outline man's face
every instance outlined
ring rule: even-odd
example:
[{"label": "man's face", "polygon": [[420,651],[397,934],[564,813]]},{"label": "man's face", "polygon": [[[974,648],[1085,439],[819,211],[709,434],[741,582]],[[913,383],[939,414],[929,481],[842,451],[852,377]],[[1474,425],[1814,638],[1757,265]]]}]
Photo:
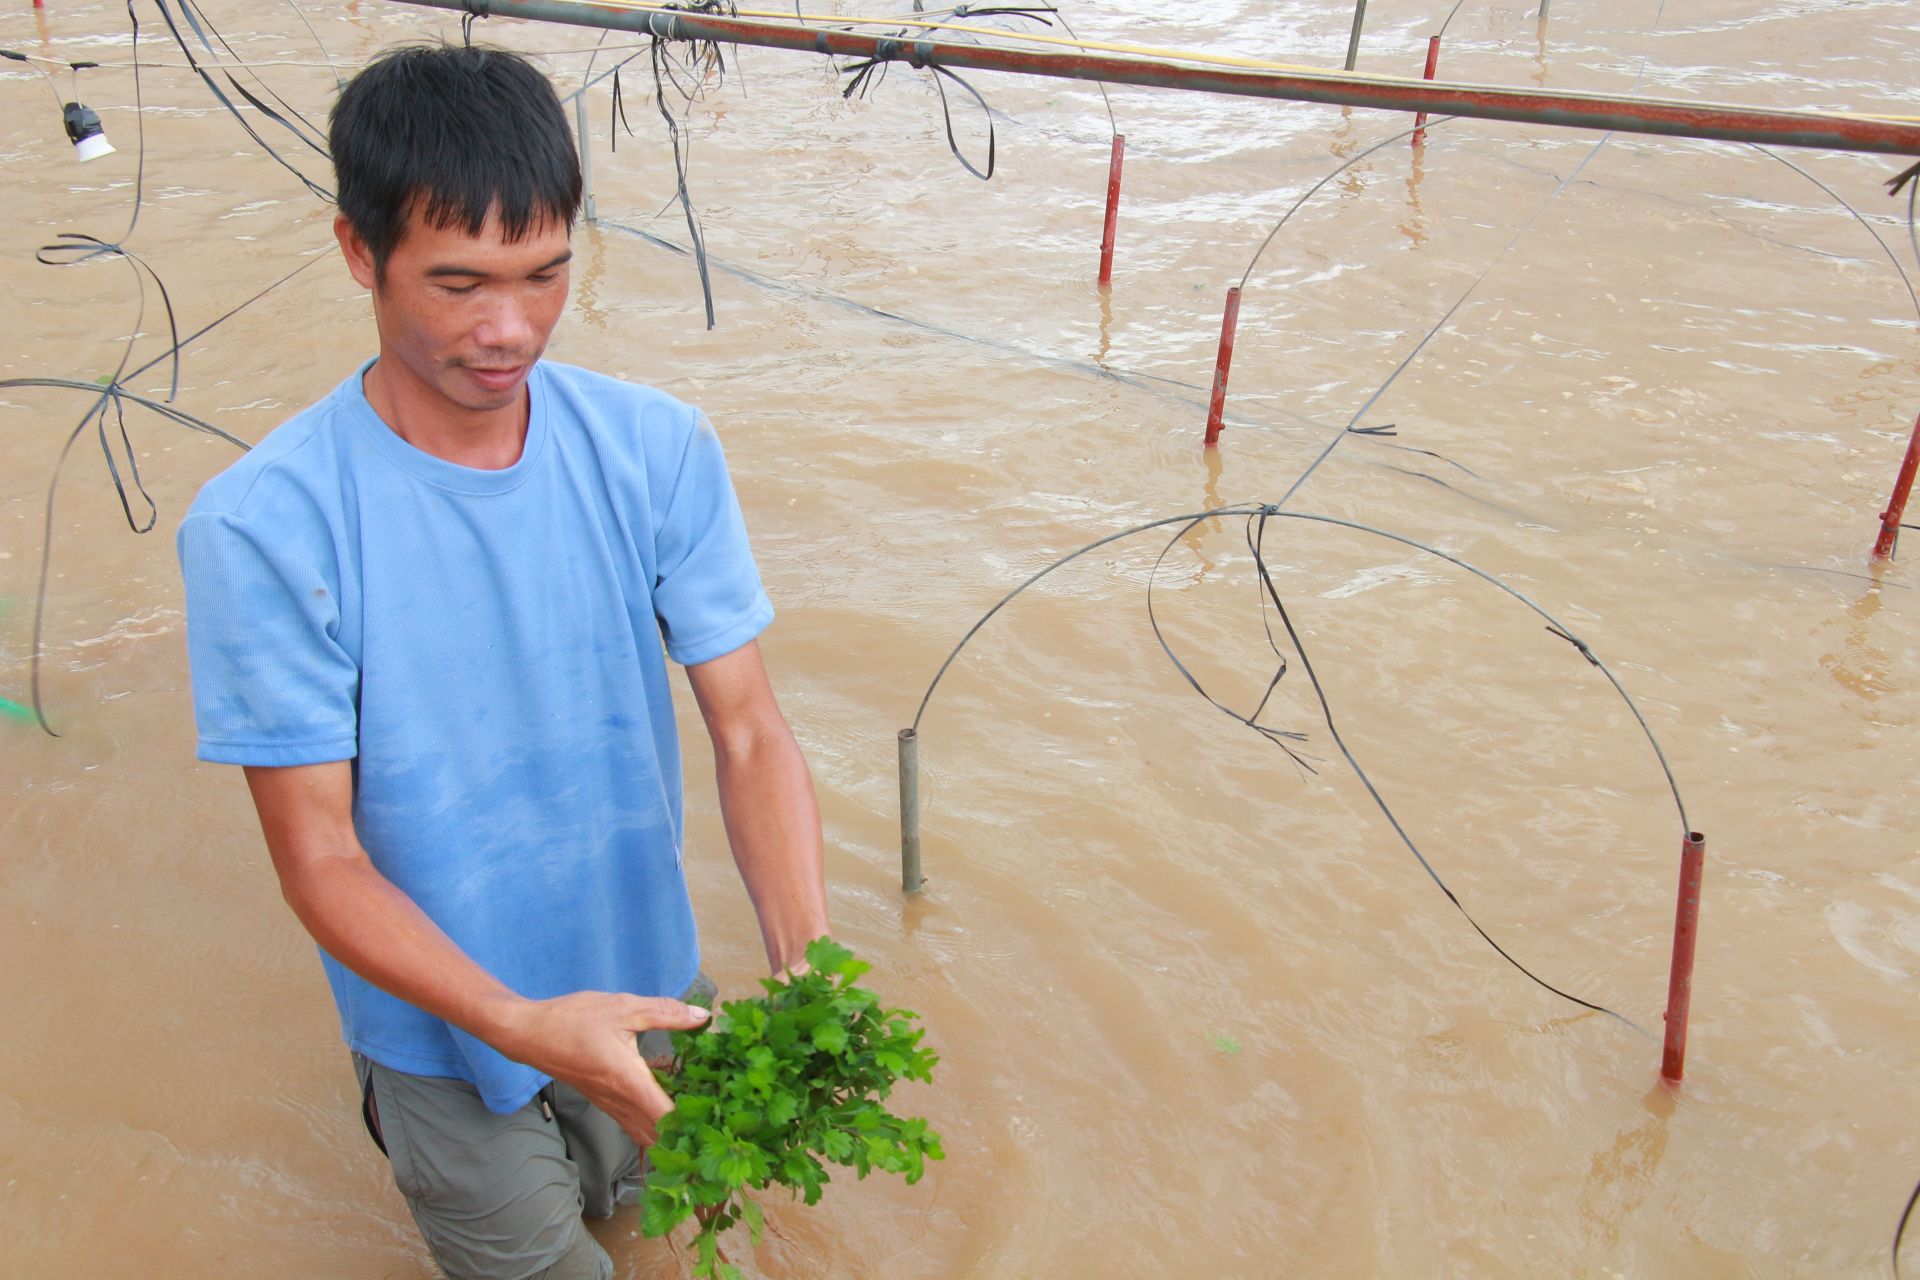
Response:
[{"label": "man's face", "polygon": [[383,360],[392,362],[382,377],[400,381],[409,400],[448,411],[490,412],[519,403],[525,380],[544,348],[569,296],[570,229],[558,220],[538,223],[520,241],[508,242],[492,212],[478,234],[432,226],[410,214],[406,230],[378,277],[364,244],[342,218],[335,220],[351,273],[372,295]]}]

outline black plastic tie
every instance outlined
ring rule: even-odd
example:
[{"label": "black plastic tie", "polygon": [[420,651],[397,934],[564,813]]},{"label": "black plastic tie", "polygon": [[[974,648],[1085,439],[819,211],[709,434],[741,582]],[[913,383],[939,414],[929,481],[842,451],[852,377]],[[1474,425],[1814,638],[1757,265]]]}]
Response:
[{"label": "black plastic tie", "polygon": [[462,40],[464,48],[472,48],[472,29],[476,18],[484,19],[490,17],[490,0],[463,0],[463,15],[461,23]]},{"label": "black plastic tie", "polygon": [[1599,667],[1599,661],[1585,641],[1564,630],[1552,625],[1548,625],[1544,629],[1573,645],[1590,664]]}]

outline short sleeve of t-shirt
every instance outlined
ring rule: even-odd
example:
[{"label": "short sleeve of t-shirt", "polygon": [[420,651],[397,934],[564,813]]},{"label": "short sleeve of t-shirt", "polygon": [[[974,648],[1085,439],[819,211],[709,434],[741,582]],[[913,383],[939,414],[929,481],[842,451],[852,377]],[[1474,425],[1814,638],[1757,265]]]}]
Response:
[{"label": "short sleeve of t-shirt", "polygon": [[192,512],[181,524],[177,544],[186,589],[189,652],[200,758],[215,763],[276,766],[322,763],[352,758],[357,752],[357,664],[334,640],[339,624],[339,604],[320,573],[279,542],[264,538],[247,520],[223,511]]},{"label": "short sleeve of t-shirt", "polygon": [[669,496],[656,515],[656,577],[652,599],[669,656],[683,665],[694,665],[725,655],[756,637],[771,621],[774,611],[763,589],[749,547],[742,512],[728,476],[719,439],[704,414],[697,414]]}]

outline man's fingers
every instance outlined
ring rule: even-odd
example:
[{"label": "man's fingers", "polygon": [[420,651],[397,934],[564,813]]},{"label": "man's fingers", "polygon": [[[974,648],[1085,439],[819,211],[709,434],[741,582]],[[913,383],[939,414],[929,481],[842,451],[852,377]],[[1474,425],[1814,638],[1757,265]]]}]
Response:
[{"label": "man's fingers", "polygon": [[621,1126],[638,1148],[645,1149],[651,1147],[657,1141],[657,1131],[653,1122],[636,1113],[620,1120]]},{"label": "man's fingers", "polygon": [[676,999],[632,997],[621,1017],[620,1024],[626,1030],[637,1032],[655,1029],[689,1029],[703,1024],[711,1015],[708,1009],[688,1005]]},{"label": "man's fingers", "polygon": [[652,1077],[650,1072],[642,1072],[642,1078],[636,1078],[634,1092],[633,1106],[624,1108],[618,1117],[623,1127],[639,1146],[644,1148],[653,1144],[657,1137],[657,1123],[662,1116],[674,1109],[673,1100]]}]

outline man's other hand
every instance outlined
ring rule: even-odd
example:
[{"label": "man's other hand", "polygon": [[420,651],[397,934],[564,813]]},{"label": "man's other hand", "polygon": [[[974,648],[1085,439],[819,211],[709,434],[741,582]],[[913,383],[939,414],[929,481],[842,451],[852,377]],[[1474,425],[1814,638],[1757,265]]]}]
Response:
[{"label": "man's other hand", "polygon": [[707,1021],[710,1011],[673,999],[598,992],[582,992],[546,1000],[527,1001],[517,1009],[495,1047],[508,1056],[568,1084],[620,1124],[642,1149],[655,1142],[659,1118],[674,1106],[638,1053],[636,1036],[650,1029],[692,1029]]}]

